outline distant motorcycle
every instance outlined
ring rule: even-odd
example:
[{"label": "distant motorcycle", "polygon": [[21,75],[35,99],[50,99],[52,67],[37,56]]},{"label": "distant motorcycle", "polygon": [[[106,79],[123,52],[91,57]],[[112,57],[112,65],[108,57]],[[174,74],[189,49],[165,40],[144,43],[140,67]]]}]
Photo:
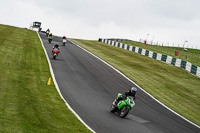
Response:
[{"label": "distant motorcycle", "polygon": [[46,35],[48,38],[49,32],[49,31],[46,31]]},{"label": "distant motorcycle", "polygon": [[67,40],[66,39],[62,39],[62,43],[64,47],[65,45]]},{"label": "distant motorcycle", "polygon": [[52,37],[50,35],[48,38],[48,42],[51,43],[52,41]]},{"label": "distant motorcycle", "polygon": [[[111,106],[110,110],[112,113],[117,112],[118,112],[121,118],[122,118],[126,117],[129,112],[129,110],[131,110],[135,104],[135,103],[132,96],[127,96],[125,100],[118,101],[120,102],[116,105],[115,104],[115,100]],[[122,96],[121,92],[120,94],[119,92],[117,98],[118,96],[118,98]]]},{"label": "distant motorcycle", "polygon": [[52,52],[53,57],[54,61],[58,55],[59,51],[59,49],[58,48],[54,48]]}]

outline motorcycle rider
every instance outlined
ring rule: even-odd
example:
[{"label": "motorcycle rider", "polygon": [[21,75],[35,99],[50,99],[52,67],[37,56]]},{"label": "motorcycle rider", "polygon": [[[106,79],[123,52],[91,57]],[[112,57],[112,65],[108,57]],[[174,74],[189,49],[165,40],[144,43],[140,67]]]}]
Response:
[{"label": "motorcycle rider", "polygon": [[63,42],[64,38],[66,40],[67,39],[66,36],[64,36],[61,38],[61,42]]},{"label": "motorcycle rider", "polygon": [[56,44],[53,46],[52,53],[53,55],[53,51],[55,48],[58,49],[58,53],[60,53],[60,48],[58,44]]},{"label": "motorcycle rider", "polygon": [[120,102],[118,101],[125,100],[127,96],[132,96],[134,100],[135,100],[137,89],[138,88],[132,87],[131,89],[126,91],[126,92],[123,93],[121,97],[117,97],[117,99],[115,99],[114,104],[116,105]]},{"label": "motorcycle rider", "polygon": [[64,36],[63,35],[62,40],[67,38],[65,37],[67,36]]},{"label": "motorcycle rider", "polygon": [[53,36],[51,32],[48,36],[49,40],[50,38],[53,39]]},{"label": "motorcycle rider", "polygon": [[48,36],[50,32],[50,30],[48,28],[46,31],[46,36]]}]

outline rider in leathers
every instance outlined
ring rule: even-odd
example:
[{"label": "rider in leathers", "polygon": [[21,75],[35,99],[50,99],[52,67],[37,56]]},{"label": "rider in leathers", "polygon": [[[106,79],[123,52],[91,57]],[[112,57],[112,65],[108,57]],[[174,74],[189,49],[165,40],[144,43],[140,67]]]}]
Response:
[{"label": "rider in leathers", "polygon": [[60,48],[58,44],[56,44],[53,46],[52,53],[53,55],[53,51],[56,47],[58,49],[58,53],[60,53]]},{"label": "rider in leathers", "polygon": [[132,96],[134,99],[135,100],[137,89],[138,88],[133,87],[129,90],[127,90],[127,91],[123,93],[121,97],[117,97],[117,99],[115,99],[115,105],[117,105],[119,101],[124,100],[125,100],[127,96]]}]

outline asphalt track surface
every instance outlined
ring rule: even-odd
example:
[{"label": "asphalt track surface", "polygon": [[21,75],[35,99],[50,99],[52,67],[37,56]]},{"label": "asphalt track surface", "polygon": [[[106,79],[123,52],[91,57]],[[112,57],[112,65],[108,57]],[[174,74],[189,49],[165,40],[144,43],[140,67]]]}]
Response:
[{"label": "asphalt track surface", "polygon": [[[136,104],[132,110],[131,109],[129,113],[126,118],[120,118],[118,114],[110,112],[110,107],[118,92],[122,93],[131,88],[134,84],[129,81],[110,67],[101,61],[72,43],[68,41],[66,46],[62,46],[60,42],[61,38],[55,36],[51,44],[48,43],[47,38],[44,33],[39,33],[50,60],[55,76],[57,82],[59,87],[62,94],[65,99],[76,113],[80,116],[83,121],[97,133],[165,133],[200,133],[200,129],[181,118],[165,108],[141,90],[139,88],[136,97]],[[54,61],[51,54],[52,48],[54,44],[59,44],[61,49],[59,56]]]}]

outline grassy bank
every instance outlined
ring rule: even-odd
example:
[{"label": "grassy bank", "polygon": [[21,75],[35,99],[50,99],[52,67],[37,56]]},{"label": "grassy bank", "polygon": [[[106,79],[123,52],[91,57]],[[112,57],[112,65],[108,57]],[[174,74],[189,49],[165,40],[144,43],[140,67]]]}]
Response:
[{"label": "grassy bank", "polygon": [[[185,52],[183,48],[172,47],[162,46],[152,45],[148,45],[150,44],[145,45],[142,43],[131,41],[124,41],[120,42],[122,43],[138,47],[149,50],[155,52],[160,53],[165,55],[169,55],[173,57],[181,59],[189,62],[195,65],[200,66],[200,50],[196,49],[187,48],[187,52],[186,50]],[[178,52],[178,56],[175,56],[175,50],[179,51]]]},{"label": "grassy bank", "polygon": [[18,132],[22,133],[33,132],[43,132],[41,133],[50,132],[90,132],[68,109],[59,95],[53,84],[49,86],[47,84],[50,74],[49,67],[39,39],[36,32],[25,29],[2,25],[0,25],[0,58],[0,102],[0,132]]},{"label": "grassy bank", "polygon": [[157,99],[181,115],[192,121],[197,124],[200,125],[200,84],[200,79],[184,71],[180,68],[174,67],[176,66],[171,66],[162,62],[146,57],[136,53],[128,51],[115,47],[100,42],[94,41],[82,40],[74,39],[70,39],[91,52],[107,62],[119,70],[135,82],[152,95]]}]

